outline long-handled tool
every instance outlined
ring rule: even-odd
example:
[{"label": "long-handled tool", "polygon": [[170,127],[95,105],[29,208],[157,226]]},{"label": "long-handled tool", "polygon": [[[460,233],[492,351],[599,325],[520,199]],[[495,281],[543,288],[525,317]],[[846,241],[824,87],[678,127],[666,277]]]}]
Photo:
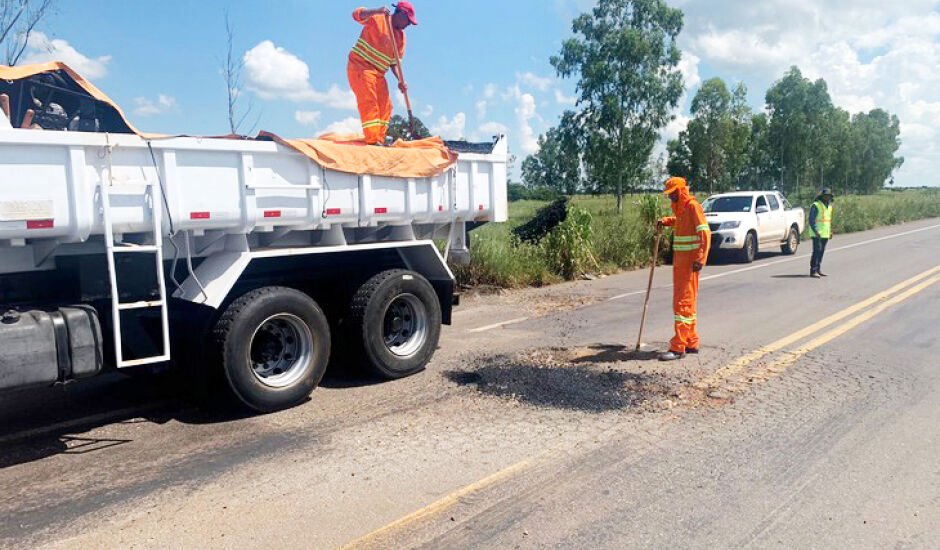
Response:
[{"label": "long-handled tool", "polygon": [[656,234],[651,264],[648,286],[644,303],[638,339],[635,351],[639,352],[642,345],[642,339],[651,291],[654,278],[655,270],[659,256],[659,250],[661,239],[663,234],[661,230],[658,230]]},{"label": "long-handled tool", "polygon": [[[398,73],[398,78],[401,83],[405,83],[402,65],[394,29],[391,15],[386,15],[388,25],[392,42]],[[414,139],[418,137],[415,127],[414,118],[407,88],[406,86],[403,92],[409,119],[409,129],[411,134],[411,138]]]}]

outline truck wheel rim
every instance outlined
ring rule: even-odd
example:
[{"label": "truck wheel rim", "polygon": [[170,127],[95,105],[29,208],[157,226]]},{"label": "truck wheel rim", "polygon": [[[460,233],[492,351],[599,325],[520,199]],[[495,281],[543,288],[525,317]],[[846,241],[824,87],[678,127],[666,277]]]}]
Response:
[{"label": "truck wheel rim", "polygon": [[396,356],[405,358],[415,355],[425,344],[428,334],[428,318],[427,309],[420,299],[411,294],[403,294],[396,297],[387,307],[384,315],[383,326],[383,339],[388,350]]},{"label": "truck wheel rim", "polygon": [[255,377],[264,385],[275,388],[289,387],[305,376],[313,363],[313,338],[311,330],[303,320],[292,314],[281,313],[270,317],[258,326],[251,338],[248,359]]},{"label": "truck wheel rim", "polygon": [[796,249],[797,245],[797,235],[795,231],[791,230],[790,233],[789,241],[788,245],[789,245],[791,251]]},{"label": "truck wheel rim", "polygon": [[747,240],[746,247],[747,245],[747,254],[748,258],[752,258],[754,255],[754,238],[753,236],[749,236]]}]

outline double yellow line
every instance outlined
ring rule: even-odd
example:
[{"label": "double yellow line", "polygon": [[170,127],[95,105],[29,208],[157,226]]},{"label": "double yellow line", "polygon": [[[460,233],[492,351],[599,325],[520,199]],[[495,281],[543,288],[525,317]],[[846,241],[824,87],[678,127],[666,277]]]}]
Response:
[{"label": "double yellow line", "polygon": [[940,264],[871,297],[821,320],[803,329],[740,357],[716,371],[713,375],[699,382],[696,386],[704,389],[717,387],[759,359],[782,350],[787,347],[819,332],[836,323],[850,317],[848,321],[829,330],[794,350],[784,352],[784,356],[766,367],[769,372],[779,370],[793,363],[807,353],[831,341],[881,313],[887,309],[908,299],[940,281]]}]

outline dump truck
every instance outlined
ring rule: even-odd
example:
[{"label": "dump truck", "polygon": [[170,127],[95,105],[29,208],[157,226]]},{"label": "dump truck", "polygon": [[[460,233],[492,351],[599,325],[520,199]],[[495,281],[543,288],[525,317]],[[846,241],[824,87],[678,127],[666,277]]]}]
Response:
[{"label": "dump truck", "polygon": [[[444,256],[467,256],[467,229],[507,219],[507,143],[504,135],[485,143],[451,143],[441,150],[453,160],[434,175],[414,178],[334,167],[328,155],[317,155],[283,140],[152,136],[136,131],[108,97],[61,63],[28,68],[0,68],[0,95],[5,107],[0,119],[0,391],[70,383],[106,372],[172,368],[184,373],[216,373],[227,391],[249,408],[263,412],[287,408],[306,400],[319,383],[333,355],[343,351],[343,360],[360,364],[387,380],[412,375],[425,368],[437,348],[442,324],[449,324],[457,298],[454,276]],[[382,162],[412,153],[362,146],[354,154],[385,155]],[[355,145],[329,144],[347,153]]]}]

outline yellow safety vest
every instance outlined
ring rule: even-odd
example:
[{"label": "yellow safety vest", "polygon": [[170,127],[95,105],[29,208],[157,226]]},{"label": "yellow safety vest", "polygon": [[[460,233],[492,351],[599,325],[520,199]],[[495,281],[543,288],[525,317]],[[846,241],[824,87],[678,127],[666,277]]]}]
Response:
[{"label": "yellow safety vest", "polygon": [[815,201],[814,204],[817,212],[815,222],[816,229],[818,229],[818,235],[811,225],[810,229],[810,233],[812,237],[827,239],[831,238],[832,234],[831,228],[833,207],[831,203],[827,206],[821,201]]}]

